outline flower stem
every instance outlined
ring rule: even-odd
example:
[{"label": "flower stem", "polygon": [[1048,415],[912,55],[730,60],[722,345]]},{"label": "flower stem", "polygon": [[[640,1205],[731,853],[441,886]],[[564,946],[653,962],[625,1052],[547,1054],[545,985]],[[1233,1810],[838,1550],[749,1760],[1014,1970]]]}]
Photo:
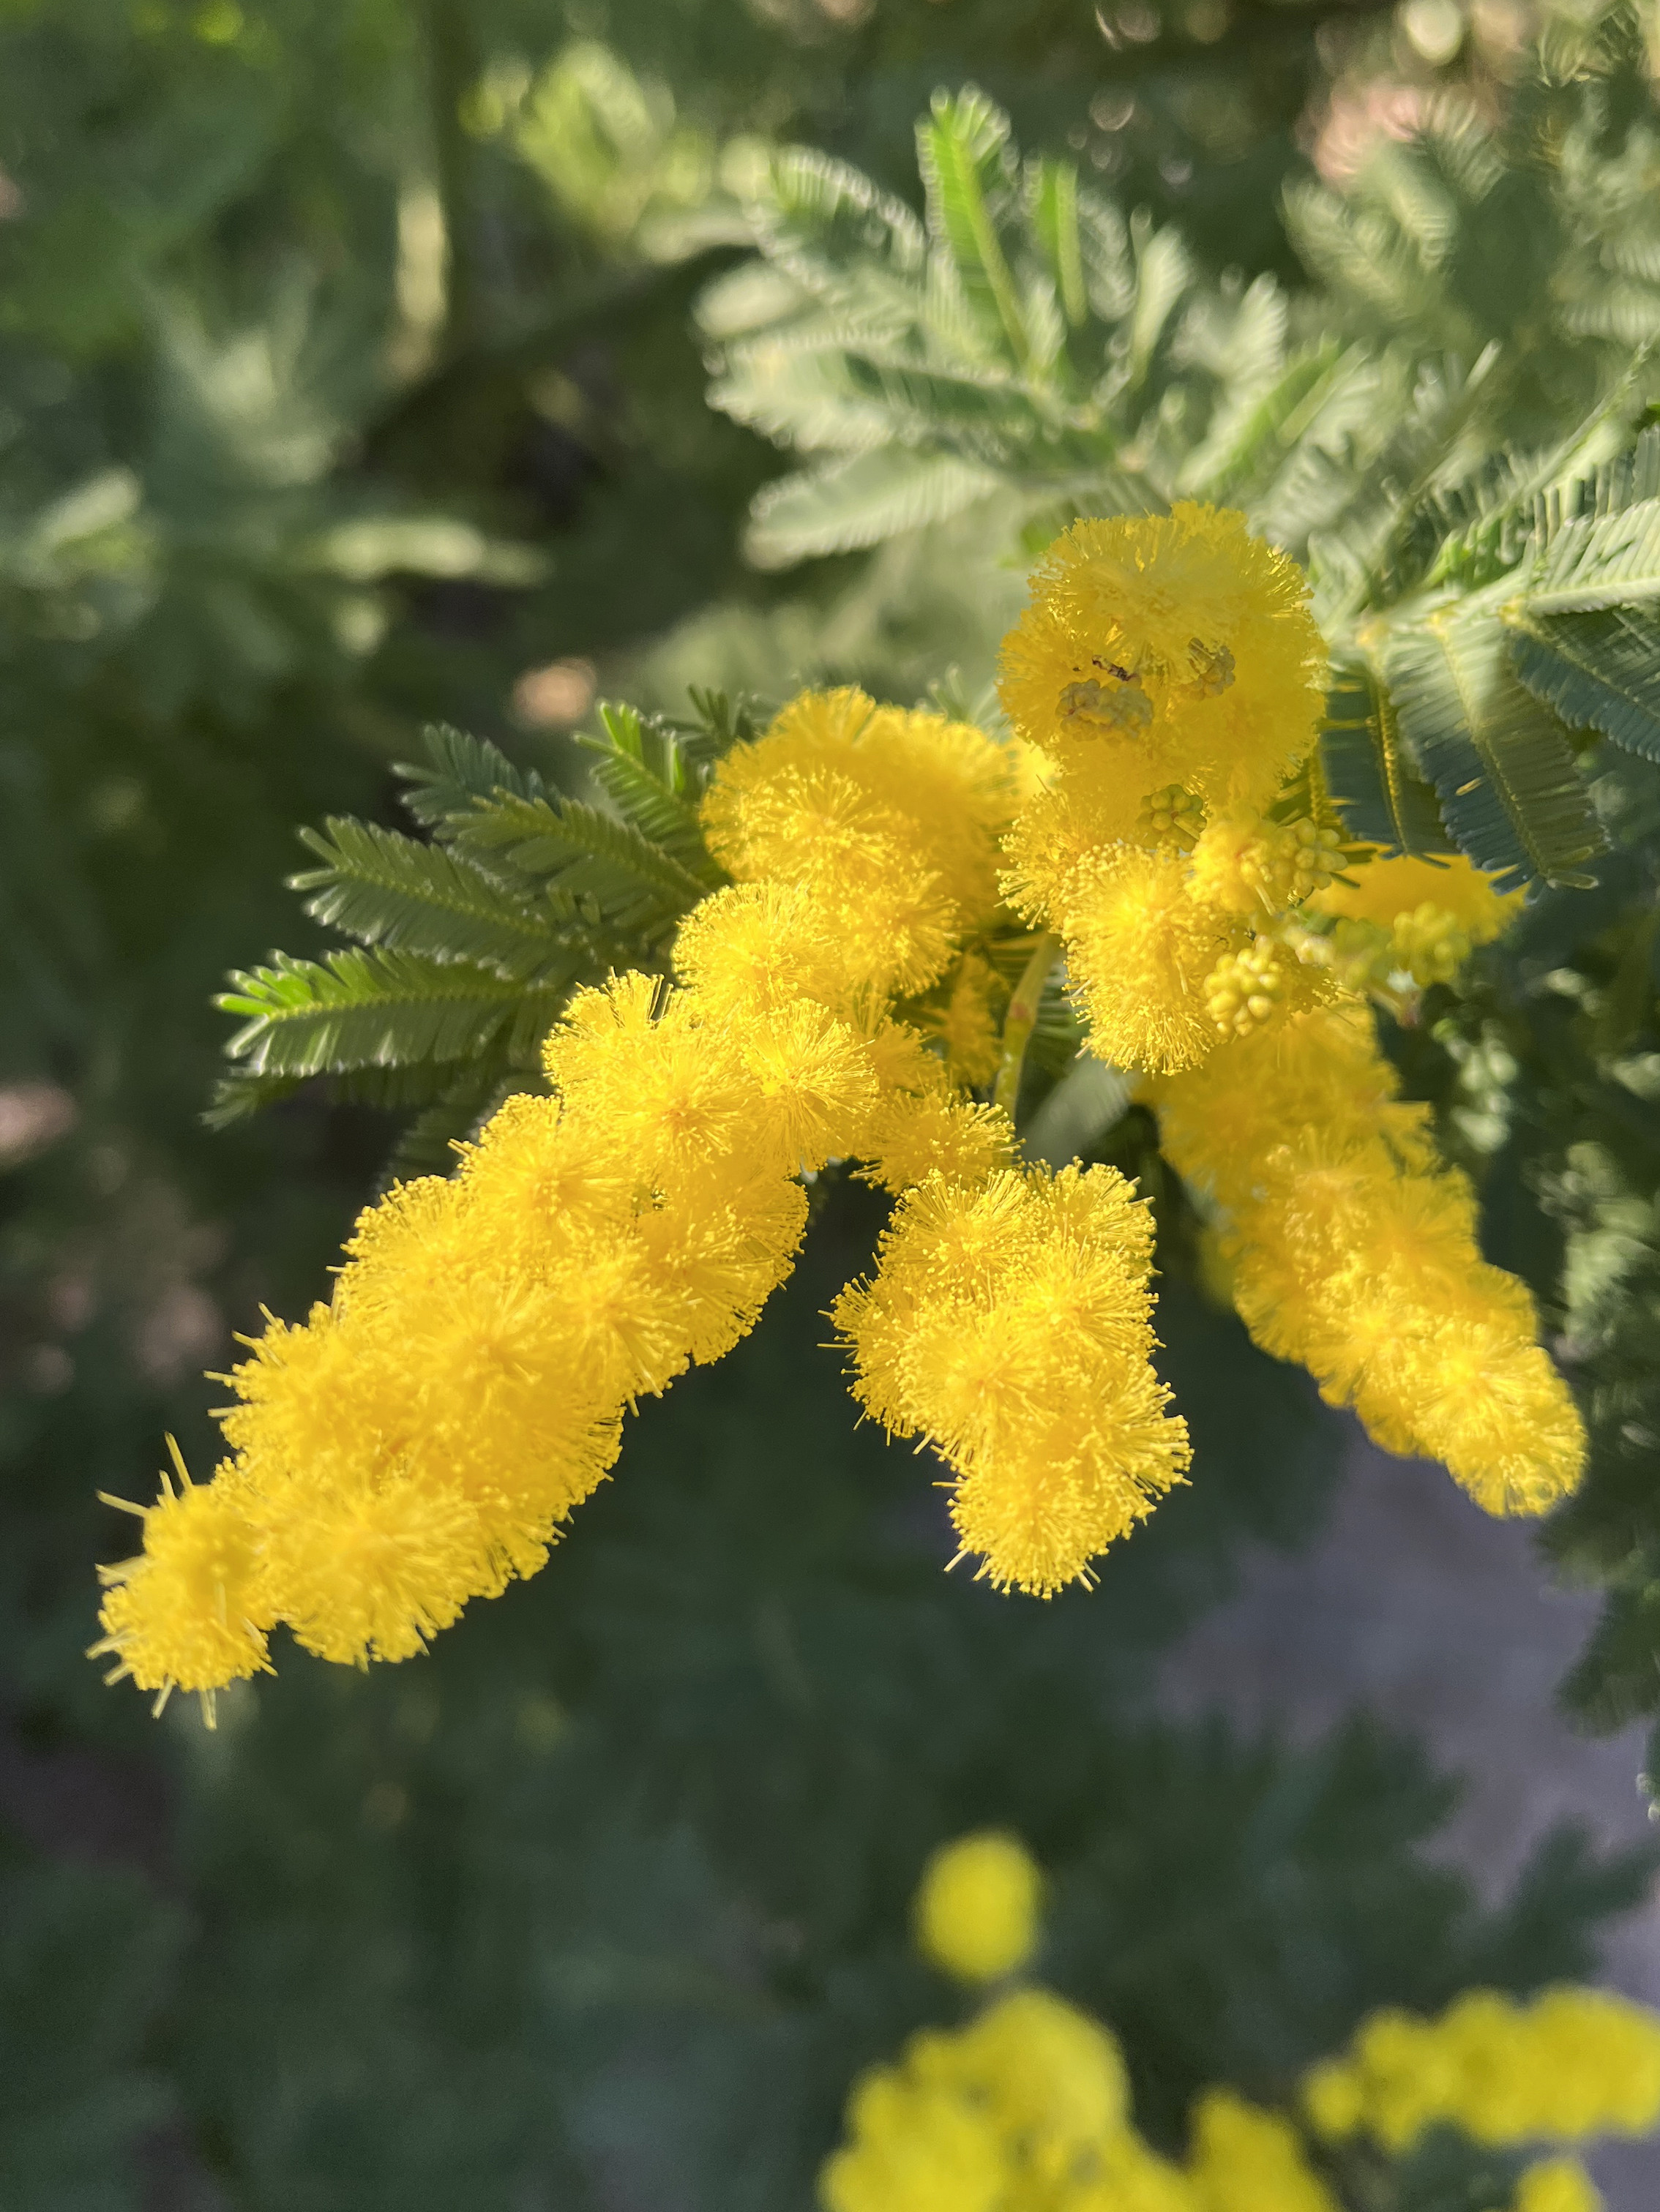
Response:
[{"label": "flower stem", "polygon": [[1039,1014],[1043,990],[1060,951],[1058,939],[1053,933],[1039,935],[1010,999],[1002,1030],[1002,1052],[994,1091],[994,1102],[1013,1122],[1026,1050]]}]

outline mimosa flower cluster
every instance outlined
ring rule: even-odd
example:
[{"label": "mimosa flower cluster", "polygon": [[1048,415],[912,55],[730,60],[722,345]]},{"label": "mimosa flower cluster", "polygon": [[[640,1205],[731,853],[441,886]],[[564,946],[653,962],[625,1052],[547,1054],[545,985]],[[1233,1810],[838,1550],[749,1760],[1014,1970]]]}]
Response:
[{"label": "mimosa flower cluster", "polygon": [[1437,867],[1348,848],[1299,769],[1317,730],[1321,653],[1300,572],[1229,514],[1185,505],[1158,520],[1078,524],[1035,572],[1031,607],[1005,643],[1002,687],[1012,743],[937,714],[879,707],[855,690],[805,694],[721,762],[702,807],[708,847],[731,879],[685,918],[668,976],[627,973],[577,995],[545,1047],[549,1095],[511,1099],[445,1177],[401,1185],[360,1219],[331,1299],[296,1327],[275,1320],[229,1377],[226,1459],[210,1484],[165,1478],[137,1558],[106,1571],[100,1653],[161,1698],[175,1685],[204,1694],[265,1668],[275,1627],[335,1662],[410,1656],[477,1598],[537,1570],[570,1514],[612,1468],[628,1411],[739,1340],[790,1268],[806,1221],[806,1180],[842,1161],[896,1199],[874,1273],[836,1302],[855,1396],[893,1434],[925,1441],[943,1463],[961,1550],[994,1584],[1045,1595],[1076,1580],[1187,1474],[1188,1434],[1153,1367],[1152,1229],[1146,1208],[1112,1170],[1022,1166],[1011,1116],[1037,996],[1061,957],[1096,1052],[1137,1077],[1158,1109],[1165,1151],[1207,1212],[1241,1316],[1270,1352],[1301,1361],[1390,1449],[1439,1456],[1490,1510],[1541,1511],[1578,1480],[1584,1436],[1520,1284],[1481,1260],[1469,1186],[1436,1158],[1421,1110],[1399,1102],[1362,991],[1399,1003],[1503,927],[1513,902],[1464,863]]},{"label": "mimosa flower cluster", "polygon": [[[1184,2159],[1164,2157],[1135,2129],[1120,2047],[1103,2023],[1040,1987],[1007,1985],[961,2028],[919,2033],[893,2064],[874,2067],[853,2087],[842,2142],[820,2172],[824,2212],[1339,2212],[1342,2144],[1362,2133],[1390,2155],[1406,2152],[1432,2125],[1454,2126],[1478,2144],[1511,2150],[1582,2143],[1600,2134],[1645,2135],[1660,2121],[1660,2018],[1597,1991],[1558,1988],[1524,2006],[1489,1992],[1468,1992],[1438,2022],[1383,2012],[1365,2023],[1349,2055],[1312,2070],[1298,2113],[1264,2110],[1229,2088],[1210,2088],[1195,2104]],[[936,1966],[970,1986],[1010,1976],[1029,1963],[1037,1945],[1041,1874],[1015,1838],[990,1832],[963,1838],[933,1856],[915,1905],[919,1943]],[[1600,2196],[1576,2159],[1553,2154],[1524,2167],[1498,2212],[1598,2212]]]},{"label": "mimosa flower cluster", "polygon": [[1480,1257],[1472,1190],[1437,1158],[1423,1109],[1402,1105],[1360,989],[1442,981],[1475,945],[1499,935],[1517,903],[1464,861],[1444,866],[1344,848],[1339,831],[1285,796],[1286,778],[1310,750],[1321,713],[1319,641],[1295,565],[1246,534],[1242,518],[1181,504],[1156,522],[1080,522],[1061,539],[1034,574],[1032,605],[1004,645],[1002,701],[1017,731],[1053,762],[1055,776],[1010,833],[1010,894],[1030,917],[1060,932],[1097,1053],[1141,1074],[1160,1114],[1162,1149],[1214,1217],[1239,1313],[1266,1350],[1309,1366],[1330,1401],[1353,1407],[1385,1449],[1440,1460],[1489,1511],[1535,1514],[1573,1489],[1584,1471],[1584,1430],[1566,1387],[1536,1339],[1536,1317],[1525,1287]]},{"label": "mimosa flower cluster", "polygon": [[1305,2108],[1318,2134],[1333,2142],[1363,2134],[1392,2152],[1404,2151],[1436,2125],[1450,2124],[1477,2142],[1491,2146],[1581,2145],[1600,2136],[1644,2137],[1660,2124],[1660,2022],[1651,2012],[1611,1992],[1562,1985],[1523,2003],[1488,1990],[1467,1991],[1438,2019],[1426,2020],[1397,2011],[1380,2011],[1364,2024],[1348,2053],[1315,2069],[1305,2082]]}]

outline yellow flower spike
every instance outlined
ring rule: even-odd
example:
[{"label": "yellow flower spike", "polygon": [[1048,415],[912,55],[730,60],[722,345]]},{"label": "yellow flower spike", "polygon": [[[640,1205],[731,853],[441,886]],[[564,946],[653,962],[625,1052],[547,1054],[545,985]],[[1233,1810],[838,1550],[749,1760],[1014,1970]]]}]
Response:
[{"label": "yellow flower spike", "polygon": [[1390,2151],[1405,2152],[1431,2127],[1450,2122],[1478,2142],[1497,2148],[1582,2142],[1600,2135],[1645,2136],[1660,2122],[1660,2015],[1607,1991],[1566,1987],[1548,1990],[1528,2004],[1493,1991],[1468,1990],[1436,2021],[1386,2009],[1364,2022],[1346,2057],[1316,2069],[1304,2083],[1304,2098],[1316,2127],[1335,2137],[1365,2131]]},{"label": "yellow flower spike", "polygon": [[936,1850],[926,1865],[914,1905],[918,1946],[931,1962],[958,1980],[971,1984],[997,1980],[1027,1962],[1036,1945],[1043,1884],[1039,1869],[1018,1838],[1001,1831],[986,1831],[964,1837]]},{"label": "yellow flower spike", "polygon": [[143,1509],[115,1498],[104,1500],[138,1516],[143,1523],[144,1549],[140,1557],[100,1571],[106,1592],[99,1616],[105,1636],[90,1648],[89,1656],[112,1657],[116,1662],[106,1680],[131,1679],[139,1689],[154,1692],[158,1713],[176,1687],[199,1694],[208,1726],[215,1725],[214,1692],[259,1672],[268,1672],[265,1632],[271,1621],[255,1543],[233,1480],[194,1485],[174,1440],[167,1439],[179,1484],[176,1490],[165,1471],[156,1504]]},{"label": "yellow flower spike", "polygon": [[1341,1005],[1288,1012],[1222,1043],[1204,1066],[1150,1086],[1160,1106],[1161,1144],[1172,1165],[1223,1211],[1237,1310],[1265,1350],[1307,1365],[1329,1402],[1353,1406],[1374,1438],[1389,1450],[1439,1459],[1487,1511],[1541,1513],[1578,1486],[1586,1462],[1584,1428],[1566,1386],[1536,1340],[1535,1309],[1523,1285],[1481,1260],[1469,1186],[1436,1162],[1421,1110],[1395,1102],[1396,1082],[1359,1006]]},{"label": "yellow flower spike", "polygon": [[1462,855],[1434,860],[1402,854],[1381,857],[1373,853],[1352,863],[1344,872],[1348,879],[1322,889],[1312,902],[1325,914],[1376,922],[1389,929],[1401,915],[1412,914],[1426,905],[1446,915],[1477,945],[1494,941],[1508,927],[1524,903],[1523,891],[1505,890]]}]

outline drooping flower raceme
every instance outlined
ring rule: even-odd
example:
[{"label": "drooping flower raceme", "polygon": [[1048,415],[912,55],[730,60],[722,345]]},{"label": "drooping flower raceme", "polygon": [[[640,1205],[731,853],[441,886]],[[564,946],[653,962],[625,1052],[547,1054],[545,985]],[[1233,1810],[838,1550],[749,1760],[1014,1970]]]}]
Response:
[{"label": "drooping flower raceme", "polygon": [[1160,1108],[1163,1150],[1215,1216],[1238,1310],[1265,1349],[1309,1365],[1329,1399],[1352,1407],[1388,1449],[1438,1457],[1493,1512],[1541,1513],[1574,1487],[1584,1467],[1584,1431],[1568,1391],[1536,1339],[1536,1316],[1524,1286],[1480,1257],[1470,1188],[1438,1160],[1420,1115],[1399,1105],[1360,990],[1445,981],[1474,945],[1498,936],[1520,902],[1462,860],[1444,865],[1346,847],[1334,822],[1275,793],[1310,746],[1320,712],[1321,653],[1299,571],[1245,535],[1242,519],[1182,504],[1165,520],[1077,524],[1034,572],[1032,605],[1003,646],[1002,698],[1017,730],[1050,757],[1055,776],[1010,832],[1010,896],[1061,933],[1098,1054],[1141,1073]]},{"label": "drooping flower raceme", "polygon": [[[933,985],[994,908],[998,830],[1012,804],[1007,750],[979,732],[928,714],[901,714],[848,692],[806,696],[721,768],[707,805],[711,843],[738,879],[690,915],[674,949],[679,988],[637,974],[578,995],[547,1044],[551,1097],[511,1099],[465,1154],[456,1176],[399,1186],[361,1219],[331,1301],[296,1328],[275,1321],[229,1378],[236,1401],[222,1417],[230,1455],[210,1485],[170,1487],[145,1514],[143,1553],[107,1573],[101,1650],[145,1689],[213,1691],[267,1665],[266,1638],[279,1621],[319,1656],[350,1662],[410,1656],[477,1597],[538,1570],[561,1525],[611,1468],[627,1410],[739,1340],[789,1268],[806,1218],[801,1177],[842,1157],[897,1192],[926,1181],[970,1193],[1005,1172],[1012,1136],[1004,1116],[969,1097],[919,1028],[893,1018],[894,1000]],[[1034,1253],[1020,1296],[1064,1311],[1089,1203],[1069,1230],[1049,1200],[1049,1275]],[[1118,1236],[1130,1259],[1114,1275],[1128,1364],[1147,1345],[1145,1231]],[[1060,1510],[1034,1498],[1031,1450],[1024,1444],[1000,1522],[994,1495],[979,1507],[994,1534]],[[997,1471],[982,1441],[982,1493]],[[1096,1516],[1102,1540],[1128,1522]]]},{"label": "drooping flower raceme", "polygon": [[261,1668],[278,1622],[313,1652],[345,1662],[410,1656],[477,1597],[537,1570],[567,1517],[611,1468],[629,1409],[739,1340],[791,1267],[806,1216],[802,1177],[842,1159],[897,1200],[873,1275],[836,1302],[856,1395],[891,1433],[927,1442],[945,1462],[960,1547],[996,1585],[1046,1595],[1077,1579],[1186,1474],[1189,1443],[1154,1369],[1148,1212],[1112,1170],[1019,1167],[1007,1113],[1019,1069],[1009,961],[1039,980],[1061,945],[1095,1052],[1138,1076],[1159,1113],[1164,1149],[1207,1209],[1241,1316],[1271,1352],[1300,1360],[1390,1449],[1438,1455],[1490,1510],[1541,1511],[1578,1480],[1584,1439],[1522,1285],[1480,1258],[1469,1187],[1436,1158],[1420,1110],[1400,1104],[1362,991],[1397,1006],[1503,927],[1515,900],[1462,861],[1443,867],[1347,846],[1307,757],[1320,716],[1320,648],[1299,571],[1230,515],[1183,503],[1164,519],[1078,524],[1034,573],[1032,605],[1005,643],[1001,686],[1014,744],[934,714],[879,707],[855,690],[805,694],[720,763],[702,808],[708,848],[732,878],[684,919],[667,977],[628,974],[576,997],[546,1045],[550,1096],[509,1100],[447,1177],[403,1184],[361,1218],[331,1297],[297,1327],[274,1321],[229,1378],[226,1460],[210,1485],[165,1481],[137,1559],[106,1571],[101,1650],[146,1689],[213,1689]]},{"label": "drooping flower raceme", "polygon": [[1304,1012],[1230,1044],[1200,1068],[1157,1083],[1162,1147],[1187,1181],[1219,1208],[1235,1304],[1256,1340],[1273,1353],[1308,1365],[1330,1401],[1353,1406],[1372,1436],[1391,1451],[1438,1458],[1489,1512],[1541,1513],[1575,1486],[1584,1468],[1584,1433],[1566,1386],[1535,1337],[1535,1314],[1525,1286],[1480,1256],[1474,1197],[1466,1178],[1438,1161],[1426,1127],[1428,1110],[1400,1103],[1395,1073],[1377,1049],[1367,1010],[1354,1004]]}]

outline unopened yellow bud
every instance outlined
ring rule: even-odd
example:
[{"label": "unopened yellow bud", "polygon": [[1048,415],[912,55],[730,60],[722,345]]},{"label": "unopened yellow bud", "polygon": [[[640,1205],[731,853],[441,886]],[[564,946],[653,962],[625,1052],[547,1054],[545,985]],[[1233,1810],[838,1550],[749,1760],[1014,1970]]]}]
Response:
[{"label": "unopened yellow bud", "polygon": [[958,1979],[970,1983],[991,1982],[1013,1971],[1029,1958],[1036,1944],[1042,1880],[1037,1866],[1018,1838],[1004,1832],[985,1831],[964,1837],[936,1850],[926,1866],[915,1905],[918,1946],[932,1962]]}]

